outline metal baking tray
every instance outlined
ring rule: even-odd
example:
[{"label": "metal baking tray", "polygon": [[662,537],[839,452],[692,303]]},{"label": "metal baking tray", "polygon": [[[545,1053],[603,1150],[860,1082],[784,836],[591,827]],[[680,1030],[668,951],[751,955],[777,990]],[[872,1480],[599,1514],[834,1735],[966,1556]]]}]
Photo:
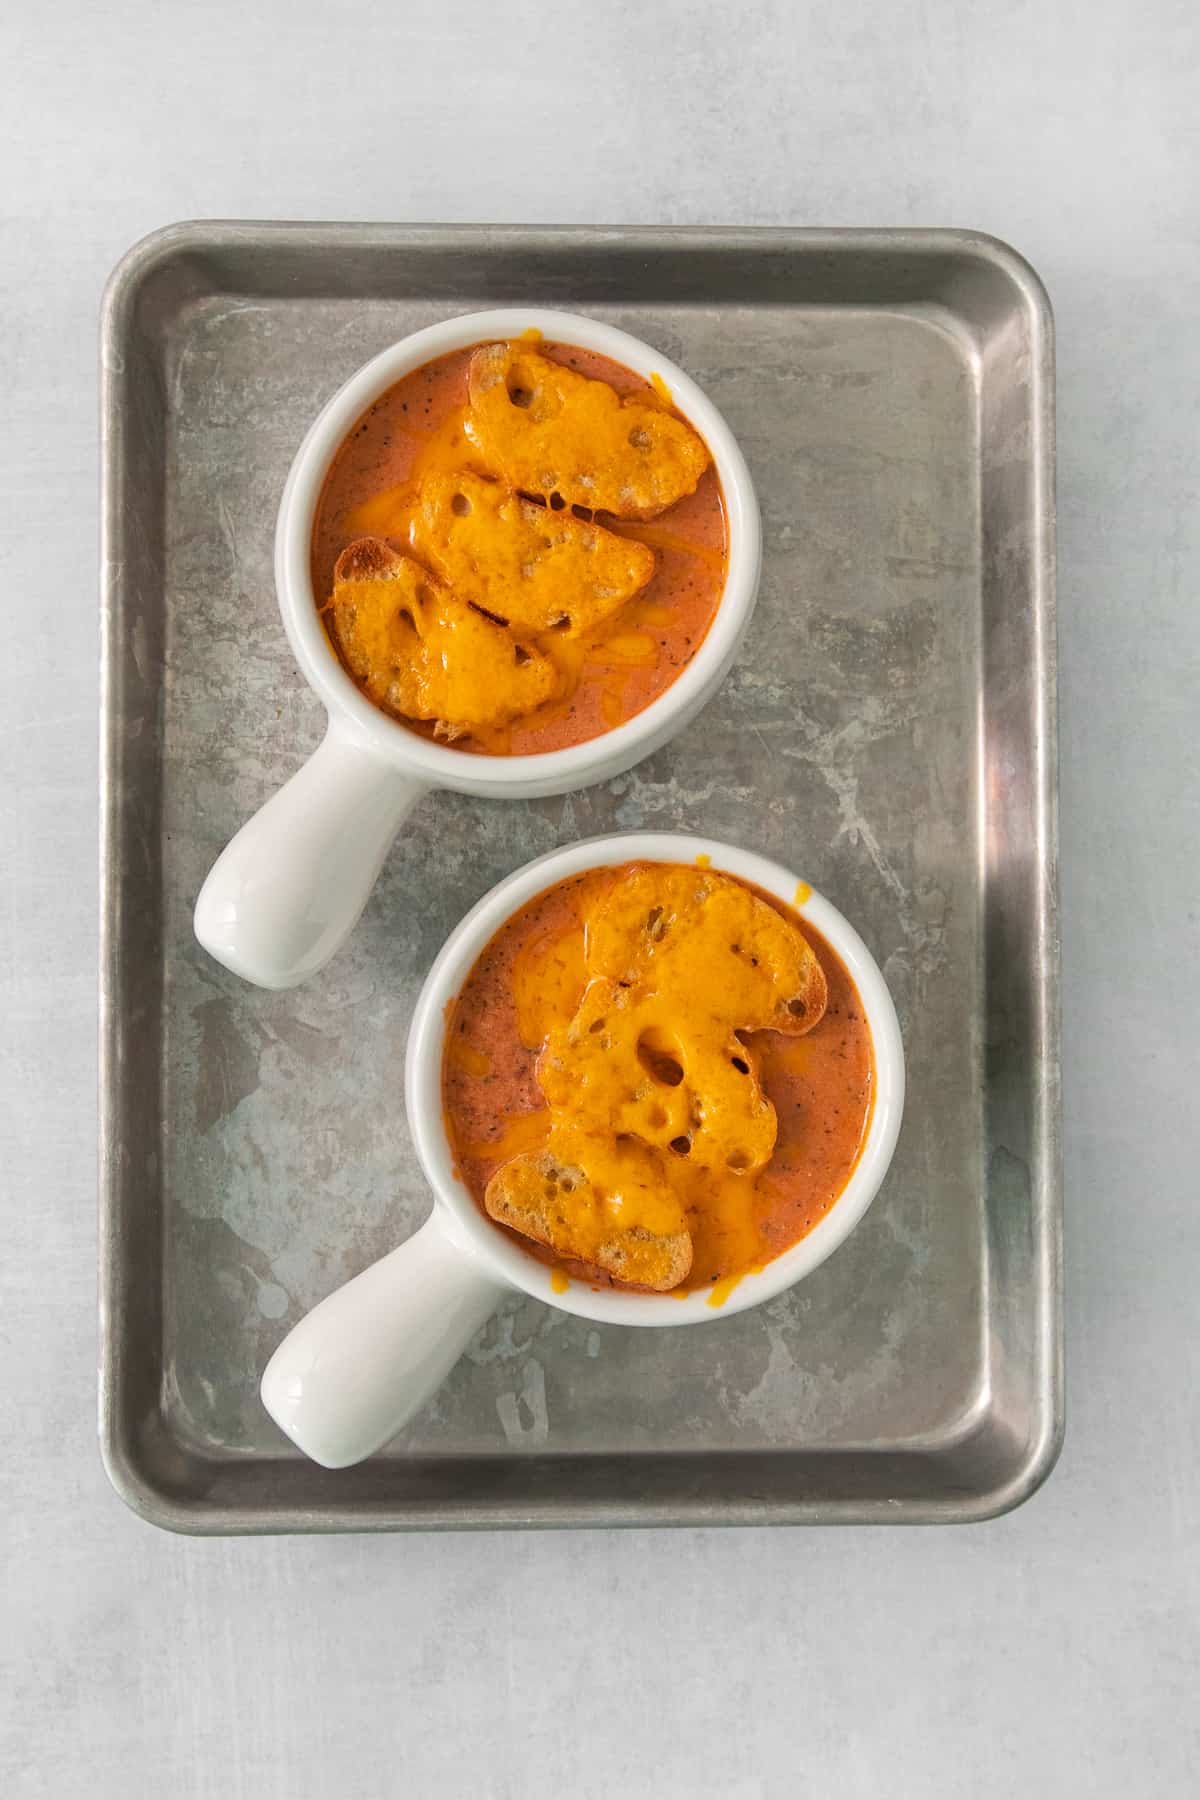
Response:
[{"label": "metal baking tray", "polygon": [[[1051,1469],[1063,1433],[1057,947],[1052,329],[1046,294],[1022,258],[990,238],[961,231],[704,231],[206,224],[171,227],[136,247],[115,272],[103,308],[103,849],[100,1425],[105,1462],[122,1497],[154,1523],[200,1533],[475,1526],[971,1520],[1015,1506]],[[402,1055],[413,996],[444,935],[486,888],[527,858],[579,835],[637,826],[691,828],[748,845],[800,870],[858,925],[886,972],[906,1034],[910,1101],[893,1173],[854,1237],[810,1279],[765,1307],[700,1328],[639,1333],[598,1327],[519,1297],[488,1325],[436,1400],[389,1450],[360,1467],[329,1473],[294,1453],[260,1407],[257,1381],[270,1351],[305,1308],[415,1227],[429,1206],[403,1118]],[[746,449],[763,509],[766,558],[760,604],[739,662],[698,722],[629,775],[570,796],[516,805],[443,794],[424,803],[390,859],[353,942],[318,980],[287,994],[255,990],[209,960],[192,939],[190,912],[203,876],[228,837],[316,744],[324,717],[293,665],[273,600],[272,531],[285,472],[310,418],[347,375],[387,343],[443,315],[516,301],[591,311],[662,347],[708,389]]]}]

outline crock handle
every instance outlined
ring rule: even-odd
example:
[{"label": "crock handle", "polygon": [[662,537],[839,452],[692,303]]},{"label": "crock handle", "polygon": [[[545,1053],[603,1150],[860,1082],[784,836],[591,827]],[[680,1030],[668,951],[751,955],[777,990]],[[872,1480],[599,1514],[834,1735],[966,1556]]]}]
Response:
[{"label": "crock handle", "polygon": [[213,957],[235,973],[264,988],[284,990],[319,972],[347,939],[360,916],[399,826],[429,787],[386,762],[332,719],[325,737],[313,756],[239,831],[213,866],[195,904],[194,927],[198,940]]},{"label": "crock handle", "polygon": [[438,1389],[473,1337],[509,1290],[451,1237],[443,1210],[439,1208],[414,1236],[320,1302],[293,1329],[271,1358],[261,1379],[261,1397],[270,1416],[306,1455],[331,1470],[359,1462],[389,1441]]}]

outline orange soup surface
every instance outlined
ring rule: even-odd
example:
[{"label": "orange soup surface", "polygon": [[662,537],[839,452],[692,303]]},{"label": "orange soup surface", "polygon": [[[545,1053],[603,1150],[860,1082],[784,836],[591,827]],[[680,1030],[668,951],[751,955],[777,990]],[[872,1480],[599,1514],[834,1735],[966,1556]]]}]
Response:
[{"label": "orange soup surface", "polygon": [[[729,537],[720,483],[710,462],[694,491],[650,520],[622,519],[574,506],[574,515],[653,551],[653,575],[632,599],[589,631],[572,637],[548,629],[527,640],[554,665],[560,692],[507,725],[479,725],[454,738],[455,749],[487,754],[520,755],[554,751],[595,738],[640,712],[665,691],[692,659],[709,629],[724,591]],[[317,604],[324,611],[330,603],[337,559],[351,543],[372,538],[413,559],[410,531],[423,484],[461,473],[494,476],[467,434],[469,366],[477,345],[429,362],[394,385],[363,416],[335,455],[318,502],[311,549],[311,573]],[[657,396],[653,386],[607,357],[559,343],[538,343],[538,354],[592,379],[605,381],[618,395]],[[433,725],[385,707],[422,736],[435,735]],[[529,495],[529,499],[561,506],[561,497]]]},{"label": "orange soup surface", "polygon": [[[684,1292],[718,1283],[717,1301],[748,1271],[762,1267],[811,1231],[837,1201],[862,1151],[872,1110],[874,1071],[870,1031],[856,987],[836,953],[812,927],[771,896],[749,890],[799,930],[822,970],[828,998],[818,1024],[799,1037],[773,1029],[738,1031],[728,1047],[743,1079],[753,1070],[761,1093],[775,1110],[776,1136],[766,1164],[738,1177],[736,1156],[711,1179],[691,1161],[697,1180],[685,1193],[686,1218],[694,1249],[690,1271],[677,1290]],[[679,872],[674,865],[626,865],[579,875],[550,888],[507,921],[479,957],[448,1016],[443,1088],[445,1118],[457,1168],[483,1211],[486,1187],[498,1170],[548,1144],[553,1120],[538,1074],[539,1057],[568,1020],[586,1018],[590,940],[597,909],[634,867]],[[523,1249],[567,1273],[599,1284],[609,1279],[597,1268],[512,1232]],[[661,1110],[686,1102],[690,1069],[672,1067],[668,1058],[665,1074]],[[729,985],[727,973],[716,967],[695,972],[697,997]],[[662,1072],[639,1045],[643,1071]],[[686,1156],[688,1145],[679,1138],[674,1148]]]}]

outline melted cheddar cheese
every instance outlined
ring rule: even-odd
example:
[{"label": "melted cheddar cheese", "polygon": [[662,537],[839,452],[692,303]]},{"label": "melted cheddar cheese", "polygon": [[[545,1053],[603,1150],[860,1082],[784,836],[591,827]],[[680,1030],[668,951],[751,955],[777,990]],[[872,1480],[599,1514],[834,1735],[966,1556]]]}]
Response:
[{"label": "melted cheddar cheese", "polygon": [[615,536],[595,524],[531,503],[505,485],[462,471],[424,480],[409,528],[410,543],[417,556],[431,566],[456,595],[503,622],[530,632],[560,631],[578,638],[622,607],[651,580],[655,564],[654,552],[638,541]]},{"label": "melted cheddar cheese", "polygon": [[522,491],[628,519],[651,519],[694,491],[711,458],[703,440],[654,395],[618,395],[606,382],[590,379],[517,343],[483,346],[472,357],[467,435],[488,464]]},{"label": "melted cheddar cheese", "polygon": [[770,1160],[776,1143],[776,1112],[761,1087],[757,1056],[738,1035],[768,1029],[797,1038],[819,1022],[827,1001],[822,966],[796,925],[740,882],[706,869],[635,863],[584,902],[582,933],[566,932],[529,942],[513,966],[513,1000],[522,1041],[542,1045],[536,1076],[546,1100],[545,1136],[535,1147],[501,1160],[484,1193],[489,1213],[564,1255],[613,1272],[614,1260],[640,1272],[617,1277],[650,1287],[676,1286],[698,1255],[707,1267],[752,1267],[761,1250],[753,1208],[754,1181]]},{"label": "melted cheddar cheese", "polygon": [[368,538],[350,546],[338,561],[332,598],[326,613],[327,627],[346,664],[375,704],[397,715],[435,722],[441,734],[451,738],[479,723],[498,727],[549,700],[559,688],[556,667],[530,642],[523,642],[434,580],[413,561]]}]

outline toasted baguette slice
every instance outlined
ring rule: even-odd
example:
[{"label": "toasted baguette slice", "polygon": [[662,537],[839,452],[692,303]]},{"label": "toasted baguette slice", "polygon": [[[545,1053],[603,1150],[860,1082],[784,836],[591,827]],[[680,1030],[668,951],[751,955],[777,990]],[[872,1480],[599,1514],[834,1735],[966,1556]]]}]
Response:
[{"label": "toasted baguette slice", "polygon": [[416,583],[423,572],[415,565],[395,551],[384,540],[374,537],[365,537],[354,541],[344,548],[336,561],[334,569],[334,590],[348,583],[361,582],[377,579],[393,579],[406,583]]},{"label": "toasted baguette slice", "polygon": [[461,600],[417,564],[378,539],[361,539],[345,548],[335,564],[333,595],[324,613],[330,636],[349,670],[373,702],[398,717],[434,722],[436,734],[452,739],[478,727],[499,727],[531,712],[557,692],[561,680],[551,661],[531,643],[513,634]]},{"label": "toasted baguette slice", "polygon": [[409,533],[415,553],[438,572],[460,600],[469,601],[515,628],[535,633],[553,629],[571,638],[585,634],[622,607],[651,580],[655,565],[655,552],[634,539],[622,537],[564,511],[556,512],[524,498],[505,484],[460,472],[424,481]]},{"label": "toasted baguette slice", "polygon": [[622,1284],[667,1292],[686,1278],[692,1263],[692,1241],[680,1209],[653,1168],[653,1153],[639,1145],[619,1146],[626,1169],[625,1203],[636,1205],[636,1188],[648,1177],[654,1185],[649,1208],[658,1223],[673,1212],[672,1229],[662,1230],[643,1222],[620,1224],[621,1205],[605,1201],[580,1163],[565,1161],[551,1148],[514,1157],[494,1173],[485,1190],[485,1208],[494,1220],[555,1251],[562,1258],[592,1265]]},{"label": "toasted baguette slice", "polygon": [[711,870],[675,865],[636,864],[607,892],[589,920],[587,961],[590,974],[679,999],[693,1021],[715,1016],[741,1030],[771,1029],[792,1036],[804,1035],[819,1022],[827,1006],[827,981],[819,960],[796,923],[733,877]]},{"label": "toasted baguette slice", "polygon": [[557,493],[566,504],[604,511],[624,519],[649,520],[694,491],[711,458],[705,443],[689,425],[654,400],[638,395],[620,396],[605,382],[590,379],[518,343],[498,343],[477,349],[470,362],[467,433],[488,464],[517,488],[548,500]]}]

